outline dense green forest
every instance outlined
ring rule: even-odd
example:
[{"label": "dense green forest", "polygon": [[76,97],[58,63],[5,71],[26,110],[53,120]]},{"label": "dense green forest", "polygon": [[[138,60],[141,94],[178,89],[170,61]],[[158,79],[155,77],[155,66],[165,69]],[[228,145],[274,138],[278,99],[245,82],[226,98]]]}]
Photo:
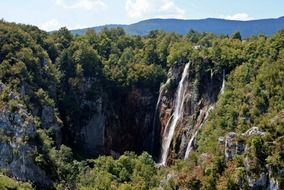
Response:
[{"label": "dense green forest", "polygon": [[[0,25],[0,158],[1,173],[12,178],[14,176],[3,163],[10,163],[22,155],[29,155],[34,165],[42,170],[51,182],[44,186],[40,183],[23,179],[29,183],[21,183],[0,175],[0,189],[32,189],[31,183],[35,189],[79,189],[83,190],[100,189],[104,190],[111,189],[123,190],[172,189],[248,189],[248,182],[244,179],[246,175],[255,175],[268,172],[267,168],[271,168],[271,175],[278,181],[279,189],[284,189],[283,169],[284,165],[284,31],[280,31],[270,37],[259,35],[244,40],[238,31],[230,36],[217,36],[213,34],[190,31],[185,35],[154,30],[145,36],[137,36],[127,35],[121,28],[105,29],[98,33],[89,29],[84,35],[74,36],[66,28],[50,33],[44,32],[33,26],[10,23],[1,20]],[[214,109],[197,137],[196,145],[188,160],[173,160],[168,167],[158,167],[149,153],[140,151],[135,153],[130,150],[117,157],[103,155],[92,157],[82,154],[72,139],[74,134],[81,122],[91,117],[97,111],[91,106],[82,106],[82,100],[90,102],[95,101],[103,95],[116,99],[120,92],[128,92],[135,87],[151,89],[157,96],[161,84],[165,83],[169,68],[183,65],[189,61],[194,62],[197,70],[204,68],[214,73],[226,72],[226,87],[224,93],[220,94]],[[237,132],[237,140],[246,144],[246,154],[235,156],[232,160],[225,160],[224,149],[218,139],[230,132]],[[261,128],[266,134],[262,136],[253,136],[246,139],[242,134],[252,127]],[[15,131],[8,130],[9,126],[5,119],[14,118],[10,125],[17,125],[17,115],[22,118],[20,127],[26,128],[24,132],[16,127]],[[3,148],[16,141],[10,156]],[[47,119],[42,115],[48,115]]]}]

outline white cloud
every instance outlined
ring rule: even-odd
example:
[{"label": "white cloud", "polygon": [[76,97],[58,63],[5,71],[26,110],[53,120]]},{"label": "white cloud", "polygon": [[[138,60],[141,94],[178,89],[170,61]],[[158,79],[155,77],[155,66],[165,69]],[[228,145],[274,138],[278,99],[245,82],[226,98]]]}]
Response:
[{"label": "white cloud", "polygon": [[126,3],[126,9],[127,13],[130,18],[136,18],[140,19],[151,18],[184,18],[185,16],[185,11],[177,6],[174,2],[173,0],[127,0]]},{"label": "white cloud", "polygon": [[63,26],[63,25],[59,23],[59,21],[55,19],[52,19],[43,23],[38,26],[39,28],[46,31],[50,31],[58,29]]},{"label": "white cloud", "polygon": [[56,4],[66,9],[80,9],[89,11],[96,10],[106,9],[107,7],[106,3],[102,0],[70,0],[56,0]]},{"label": "white cloud", "polygon": [[254,18],[250,17],[247,13],[236,13],[236,14],[223,17],[221,18],[224,18],[228,20],[243,20],[243,21],[247,20],[251,20]]}]

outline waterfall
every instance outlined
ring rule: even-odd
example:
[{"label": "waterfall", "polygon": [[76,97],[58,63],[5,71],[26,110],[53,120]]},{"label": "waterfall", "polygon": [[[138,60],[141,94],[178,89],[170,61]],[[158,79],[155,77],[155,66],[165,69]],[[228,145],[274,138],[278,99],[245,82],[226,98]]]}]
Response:
[{"label": "waterfall", "polygon": [[188,159],[189,153],[190,153],[192,149],[192,145],[194,140],[198,133],[198,129],[197,129],[193,136],[191,138],[188,144],[184,158],[184,160]]},{"label": "waterfall", "polygon": [[[214,106],[212,105],[210,105],[206,112],[203,120],[199,127],[196,130],[196,131],[189,141],[188,146],[187,144],[186,152],[184,158],[184,160],[188,159],[189,153],[191,152],[193,143],[199,131],[207,119],[209,115],[210,111],[214,109]],[[203,115],[204,110],[202,108],[200,115],[200,116]]]},{"label": "waterfall", "polygon": [[225,72],[223,69],[223,73],[222,86],[220,92],[222,95],[224,93],[225,85]]},{"label": "waterfall", "polygon": [[159,94],[155,109],[153,121],[152,127],[151,142],[151,147],[152,145],[151,150],[153,155],[154,149],[154,145],[156,129],[157,117],[159,107],[161,99],[164,89],[170,82],[170,77],[166,82],[166,83],[161,86],[159,92]]},{"label": "waterfall", "polygon": [[166,162],[170,146],[172,139],[174,135],[175,130],[178,120],[182,117],[183,111],[183,103],[185,92],[184,86],[184,82],[188,75],[188,71],[190,64],[190,62],[186,64],[183,71],[182,76],[177,89],[174,107],[174,111],[173,114],[170,119],[171,120],[167,125],[164,133],[162,143],[162,148],[160,164],[162,165],[166,165]]}]

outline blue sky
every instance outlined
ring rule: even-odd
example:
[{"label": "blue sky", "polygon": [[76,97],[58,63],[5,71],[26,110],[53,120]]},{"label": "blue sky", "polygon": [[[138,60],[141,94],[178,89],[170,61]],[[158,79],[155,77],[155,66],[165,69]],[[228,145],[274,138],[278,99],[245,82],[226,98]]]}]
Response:
[{"label": "blue sky", "polygon": [[36,25],[43,29],[48,31],[57,29],[65,25],[70,29],[81,28],[107,24],[127,24],[150,18],[171,18],[194,19],[206,18],[211,17],[238,20],[246,20],[266,18],[277,18],[284,15],[284,0],[200,0],[0,0],[0,17],[7,21]]}]

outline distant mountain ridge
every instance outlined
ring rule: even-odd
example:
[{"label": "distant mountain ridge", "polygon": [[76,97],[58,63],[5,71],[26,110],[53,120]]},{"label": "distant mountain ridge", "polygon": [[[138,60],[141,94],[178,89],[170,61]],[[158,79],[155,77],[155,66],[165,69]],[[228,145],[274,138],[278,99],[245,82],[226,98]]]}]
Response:
[{"label": "distant mountain ridge", "polygon": [[[282,29],[284,29],[284,16],[279,18],[265,19],[245,21],[230,20],[211,18],[195,20],[169,19],[151,19],[142,21],[132,24],[126,25],[114,24],[101,26],[91,27],[92,28],[99,32],[104,28],[113,28],[120,27],[124,29],[128,34],[137,35],[144,35],[148,34],[152,30],[162,30],[168,32],[175,32],[181,34],[186,34],[188,31],[193,30],[200,32],[210,32],[216,34],[220,34],[229,35],[235,32],[239,31],[243,37],[249,37],[253,35],[263,34],[269,36]],[[83,29],[70,30],[74,34],[82,34],[88,29]]]}]

